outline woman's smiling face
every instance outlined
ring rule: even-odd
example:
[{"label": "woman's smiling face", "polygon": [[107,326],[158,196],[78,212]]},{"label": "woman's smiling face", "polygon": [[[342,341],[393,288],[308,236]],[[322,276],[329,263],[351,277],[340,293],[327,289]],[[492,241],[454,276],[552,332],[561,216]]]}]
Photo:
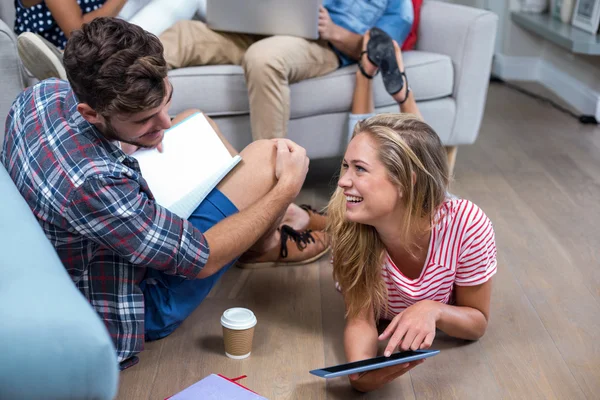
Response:
[{"label": "woman's smiling face", "polygon": [[352,222],[373,225],[383,222],[401,207],[400,198],[400,191],[397,185],[391,182],[388,171],[378,156],[378,145],[369,133],[360,133],[351,140],[344,157],[341,174],[338,185],[343,191],[346,198],[346,219]]}]

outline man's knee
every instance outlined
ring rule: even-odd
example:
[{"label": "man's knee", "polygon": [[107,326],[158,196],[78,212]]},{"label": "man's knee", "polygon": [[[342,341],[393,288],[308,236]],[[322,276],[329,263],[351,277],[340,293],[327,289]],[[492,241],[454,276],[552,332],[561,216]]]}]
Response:
[{"label": "man's knee", "polygon": [[258,140],[248,145],[240,154],[242,161],[239,166],[218,185],[219,190],[236,205],[239,210],[245,209],[268,193],[277,184],[276,171],[276,144],[269,140]]},{"label": "man's knee", "polygon": [[277,145],[274,141],[263,139],[265,140],[256,140],[244,148],[240,154],[245,163],[258,179],[264,179],[267,181],[271,181],[275,176],[275,172],[277,152]]},{"label": "man's knee", "polygon": [[211,30],[204,22],[195,20],[189,20],[186,19],[178,21],[166,30],[160,35],[160,38],[171,36],[186,36],[192,34],[196,35],[200,34],[205,31]]},{"label": "man's knee", "polygon": [[276,158],[277,146],[274,141],[266,139],[262,139],[254,141],[244,148],[240,154],[244,160],[260,162],[266,166],[274,166],[275,156]]},{"label": "man's knee", "polygon": [[267,39],[263,39],[251,45],[243,56],[242,65],[247,76],[257,73],[262,75],[269,72],[277,74],[281,76],[285,76],[287,68],[285,60],[278,48],[271,45]]},{"label": "man's knee", "polygon": [[159,36],[159,38],[163,46],[163,54],[166,62],[169,69],[175,69],[182,68],[187,66],[190,51],[198,41],[209,35],[210,30],[203,22],[194,20],[182,20],[177,22]]}]

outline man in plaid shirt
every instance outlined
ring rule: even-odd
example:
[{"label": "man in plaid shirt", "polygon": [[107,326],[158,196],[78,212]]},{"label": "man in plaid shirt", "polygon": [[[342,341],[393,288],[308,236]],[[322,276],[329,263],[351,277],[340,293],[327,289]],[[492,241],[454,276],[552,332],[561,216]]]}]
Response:
[{"label": "man in plaid shirt", "polygon": [[[301,263],[314,259],[327,251],[329,240],[324,232],[301,231],[317,216],[289,206],[300,190],[309,167],[305,149],[288,140],[254,142],[240,153],[243,160],[207,197],[188,220],[183,220],[156,203],[135,159],[127,155],[141,147],[160,147],[165,129],[192,112],[183,113],[171,121],[168,110],[173,92],[159,39],[136,26],[118,19],[98,18],[72,34],[64,54],[64,62],[70,82],[53,79],[43,81],[19,95],[11,108],[6,124],[6,138],[0,159],[29,205],[77,286],[101,317],[114,341],[121,368],[134,364],[145,341],[167,336],[198,306],[225,270],[244,252],[247,262],[257,265],[273,263]],[[288,240],[295,240],[296,246],[287,246]],[[291,224],[278,228],[282,220]],[[236,151],[224,140],[233,155]]]}]

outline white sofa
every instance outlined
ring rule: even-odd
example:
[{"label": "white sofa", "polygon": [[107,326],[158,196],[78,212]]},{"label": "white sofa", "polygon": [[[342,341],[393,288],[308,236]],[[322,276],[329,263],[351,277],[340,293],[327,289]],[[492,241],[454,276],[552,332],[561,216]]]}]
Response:
[{"label": "white sofa", "polygon": [[[446,146],[455,146],[473,143],[477,137],[485,105],[498,17],[491,12],[442,2],[425,0],[421,12],[421,18],[416,51],[405,52],[405,62],[409,81],[426,121],[432,125]],[[322,77],[301,82],[291,86],[291,115],[288,136],[306,148],[311,158],[325,158],[341,156],[346,146],[347,116],[350,109],[356,66],[349,66]],[[240,66],[203,66],[172,70],[169,75],[175,88],[171,110],[173,114],[189,108],[199,108],[215,119],[226,136],[236,148],[241,149],[251,141],[248,100],[243,72]],[[0,6],[0,65],[2,69],[0,76],[0,119],[4,119],[12,100],[23,84],[11,29],[14,17],[12,2],[4,0]],[[377,112],[397,111],[398,107],[386,92],[380,77],[375,80],[374,97]]]}]

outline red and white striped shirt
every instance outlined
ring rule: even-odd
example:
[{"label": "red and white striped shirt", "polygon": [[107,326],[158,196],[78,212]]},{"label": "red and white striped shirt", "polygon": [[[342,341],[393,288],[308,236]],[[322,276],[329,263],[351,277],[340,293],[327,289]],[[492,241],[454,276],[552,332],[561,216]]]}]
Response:
[{"label": "red and white striped shirt", "polygon": [[425,264],[420,276],[416,279],[408,279],[393,262],[386,251],[382,275],[388,290],[388,310],[383,310],[382,317],[390,319],[418,301],[425,300],[433,300],[448,304],[453,304],[453,286],[475,286],[487,282],[497,271],[495,238],[492,223],[479,207],[467,200],[449,197],[438,211],[434,221],[438,221],[432,232]]}]

